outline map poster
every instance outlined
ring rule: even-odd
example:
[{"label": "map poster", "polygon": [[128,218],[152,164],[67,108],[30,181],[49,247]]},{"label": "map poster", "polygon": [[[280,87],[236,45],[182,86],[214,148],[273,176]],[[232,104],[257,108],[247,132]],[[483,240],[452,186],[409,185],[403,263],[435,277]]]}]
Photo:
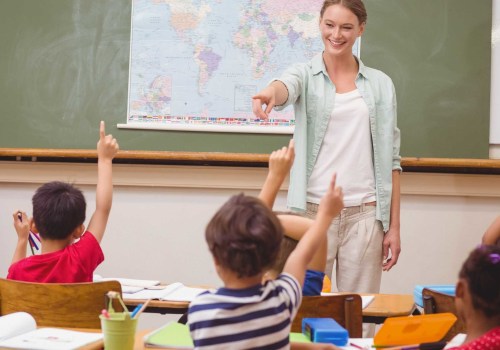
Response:
[{"label": "map poster", "polygon": [[281,112],[272,111],[268,120],[259,120],[252,114],[252,96],[278,77],[289,66],[295,63],[306,62],[323,49],[319,31],[319,11],[324,0],[132,0],[132,17],[128,107],[127,124],[118,124],[122,128],[257,133],[293,133],[294,121],[292,105]]}]

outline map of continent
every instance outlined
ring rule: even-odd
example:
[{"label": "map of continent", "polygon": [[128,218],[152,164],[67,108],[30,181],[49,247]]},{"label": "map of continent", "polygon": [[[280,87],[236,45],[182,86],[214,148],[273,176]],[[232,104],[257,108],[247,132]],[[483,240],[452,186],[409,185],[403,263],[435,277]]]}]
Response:
[{"label": "map of continent", "polygon": [[203,125],[250,126],[254,129],[271,130],[273,126],[288,127],[292,130],[294,125],[293,108],[289,107],[281,112],[272,112],[269,120],[257,120],[252,113],[252,96],[282,74],[287,67],[295,63],[306,62],[323,49],[319,33],[318,16],[323,0],[133,0],[129,90],[128,123],[144,123],[164,125],[186,125],[188,129]]}]

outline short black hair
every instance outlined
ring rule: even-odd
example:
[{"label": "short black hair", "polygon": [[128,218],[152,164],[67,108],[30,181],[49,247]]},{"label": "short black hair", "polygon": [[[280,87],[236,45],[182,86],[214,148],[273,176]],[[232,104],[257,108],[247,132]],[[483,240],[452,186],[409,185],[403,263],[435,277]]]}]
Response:
[{"label": "short black hair", "polygon": [[38,188],[32,199],[33,211],[33,220],[42,238],[52,240],[60,240],[65,239],[70,236],[73,231],[85,221],[86,209],[86,202],[82,192],[77,188],[70,184],[58,181],[54,181],[45,184]]},{"label": "short black hair", "polygon": [[283,236],[283,229],[276,215],[257,198],[240,194],[232,197],[221,207],[207,225],[205,236],[211,253],[220,265],[236,273],[238,278],[251,277],[268,270],[275,262]]},{"label": "short black hair", "polygon": [[470,254],[463,264],[458,277],[466,280],[471,294],[472,303],[474,308],[482,312],[488,317],[500,316],[500,247],[492,245],[481,245],[470,253]]}]

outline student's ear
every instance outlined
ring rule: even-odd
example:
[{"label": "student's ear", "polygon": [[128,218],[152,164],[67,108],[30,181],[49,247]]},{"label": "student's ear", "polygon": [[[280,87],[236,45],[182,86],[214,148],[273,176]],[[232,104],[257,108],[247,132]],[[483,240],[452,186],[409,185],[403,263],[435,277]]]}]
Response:
[{"label": "student's ear", "polygon": [[76,228],[75,229],[72,234],[72,237],[75,239],[79,239],[85,231],[85,226],[86,225],[82,224]]},{"label": "student's ear", "polygon": [[462,280],[458,280],[457,284],[456,285],[456,289],[455,294],[456,298],[460,298],[463,299],[464,295],[464,287],[465,289],[464,282]]},{"label": "student's ear", "polygon": [[29,220],[29,224],[31,232],[35,233],[39,233],[38,229],[37,228],[33,219],[34,218],[30,218]]}]

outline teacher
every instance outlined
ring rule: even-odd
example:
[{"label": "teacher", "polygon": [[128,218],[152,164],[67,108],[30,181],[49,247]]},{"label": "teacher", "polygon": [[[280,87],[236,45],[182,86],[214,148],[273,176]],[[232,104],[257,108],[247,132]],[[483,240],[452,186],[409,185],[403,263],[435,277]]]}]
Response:
[{"label": "teacher", "polygon": [[[319,26],[325,50],[307,63],[296,64],[287,69],[283,75],[253,97],[253,112],[257,117],[266,119],[273,108],[280,110],[293,103],[296,123],[294,134],[296,155],[292,170],[288,195],[288,205],[291,209],[304,212],[307,217],[314,217],[317,212],[319,201],[326,191],[333,172],[338,174],[337,181],[343,189],[345,207],[329,228],[328,237],[328,255],[325,273],[336,282],[338,290],[342,292],[379,293],[382,270],[388,271],[396,264],[400,253],[400,132],[397,126],[397,110],[395,89],[391,79],[381,71],[367,67],[351,53],[355,40],[363,34],[367,19],[366,8],[361,0],[325,0],[321,8]],[[336,278],[331,274],[336,261]]]}]

